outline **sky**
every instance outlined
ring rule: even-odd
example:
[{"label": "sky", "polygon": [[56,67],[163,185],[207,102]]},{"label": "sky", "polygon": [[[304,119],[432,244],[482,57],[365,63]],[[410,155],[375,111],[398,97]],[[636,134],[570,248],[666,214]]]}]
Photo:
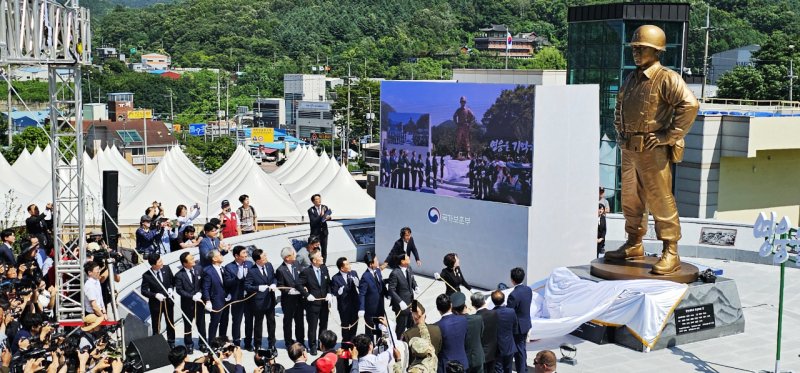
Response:
[{"label": "sky", "polygon": [[383,81],[381,85],[381,100],[392,106],[397,112],[410,113],[430,113],[431,117],[430,121],[431,127],[436,126],[447,120],[451,120],[453,115],[460,105],[459,100],[462,95],[467,97],[467,107],[472,110],[478,122],[482,120],[484,113],[496,100],[504,89],[512,89],[517,86],[513,84],[452,83],[447,82]]}]

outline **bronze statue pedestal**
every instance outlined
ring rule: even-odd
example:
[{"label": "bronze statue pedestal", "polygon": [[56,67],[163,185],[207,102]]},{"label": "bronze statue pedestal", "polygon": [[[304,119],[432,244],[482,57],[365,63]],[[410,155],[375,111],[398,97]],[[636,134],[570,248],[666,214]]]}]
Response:
[{"label": "bronze statue pedestal", "polygon": [[590,269],[590,275],[607,280],[624,280],[645,279],[666,280],[681,283],[691,283],[697,280],[699,271],[697,267],[691,264],[685,262],[681,262],[681,269],[669,275],[657,275],[650,272],[654,264],[658,261],[659,257],[645,257],[638,259],[631,259],[623,261],[607,261],[603,258],[596,259],[591,262]]}]

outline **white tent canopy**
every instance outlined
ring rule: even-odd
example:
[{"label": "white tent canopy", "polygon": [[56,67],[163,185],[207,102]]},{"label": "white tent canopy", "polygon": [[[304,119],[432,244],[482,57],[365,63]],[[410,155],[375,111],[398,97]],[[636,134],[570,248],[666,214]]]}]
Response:
[{"label": "white tent canopy", "polygon": [[[301,147],[290,155],[289,160],[272,174],[264,173],[245,148],[239,147],[223,166],[212,174],[206,174],[195,166],[179,146],[175,146],[169,151],[150,175],[143,174],[130,165],[114,146],[97,152],[93,159],[83,154],[85,197],[87,223],[91,225],[99,224],[102,213],[102,171],[113,170],[119,171],[119,190],[120,194],[119,225],[138,225],[140,217],[154,200],[161,202],[167,217],[173,218],[178,204],[191,205],[197,202],[202,207],[198,223],[219,215],[221,200],[229,200],[235,209],[238,205],[238,196],[247,193],[260,221],[299,223],[305,222],[305,210],[311,205],[310,198],[314,193],[322,194],[325,201],[335,212],[334,219],[374,217],[375,202],[358,185],[345,168],[323,153],[319,157],[313,148]],[[6,199],[6,193],[16,198],[14,205],[0,200],[0,218],[8,216],[5,223],[10,226],[23,224],[27,214],[24,209],[30,202],[41,206],[52,201],[51,152],[49,147],[31,152],[24,150],[12,166],[0,155],[0,199]]]}]

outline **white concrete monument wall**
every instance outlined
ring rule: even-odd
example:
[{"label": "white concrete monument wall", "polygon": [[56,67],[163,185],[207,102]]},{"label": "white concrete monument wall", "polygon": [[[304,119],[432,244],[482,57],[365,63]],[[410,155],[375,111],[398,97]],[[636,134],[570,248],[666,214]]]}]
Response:
[{"label": "white concrete monument wall", "polygon": [[387,255],[403,226],[410,226],[423,263],[421,268],[411,264],[412,270],[428,275],[441,270],[443,256],[451,251],[459,254],[464,275],[470,284],[483,288],[495,289],[500,282],[509,283],[510,268],[520,266],[526,270],[526,283],[532,283],[547,276],[555,267],[588,264],[595,256],[596,250],[598,169],[599,117],[599,89],[597,85],[570,85],[566,86],[535,86],[532,182],[532,202],[530,207],[504,203],[482,201],[380,187],[376,188],[376,251],[381,262]]}]

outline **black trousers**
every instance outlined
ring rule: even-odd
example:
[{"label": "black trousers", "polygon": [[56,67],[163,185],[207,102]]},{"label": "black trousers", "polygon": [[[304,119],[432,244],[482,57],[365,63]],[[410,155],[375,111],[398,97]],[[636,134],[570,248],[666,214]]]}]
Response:
[{"label": "black trousers", "polygon": [[[304,331],[303,312],[304,312],[302,299],[300,295],[289,295],[285,293],[281,297],[281,305],[284,316],[283,321],[283,333],[287,348],[294,342],[299,342],[304,343]],[[293,321],[295,325],[294,333],[292,333],[292,325]],[[290,339],[292,335],[296,336],[294,340]]]},{"label": "black trousers", "polygon": [[[206,339],[206,329],[204,303],[200,302],[195,302],[190,298],[181,298],[181,311],[186,315],[183,319],[184,323],[184,345],[188,347],[193,347],[192,330],[193,319],[197,328],[199,335]],[[203,341],[199,341],[199,346],[204,346]]]},{"label": "black trousers", "polygon": [[527,334],[514,334],[513,336],[516,347],[516,351],[513,356],[514,356],[514,366],[517,372],[527,372],[527,365],[526,358],[527,360],[526,342]]},{"label": "black trousers", "polygon": [[252,346],[253,328],[253,312],[252,307],[248,307],[248,302],[239,302],[231,306],[232,320],[232,338],[235,345],[240,345],[241,339],[241,327],[242,321],[244,318],[245,326],[245,346]]},{"label": "black trousers", "polygon": [[319,234],[320,244],[320,249],[323,259],[323,264],[327,262],[328,257],[327,257],[328,235],[327,231],[326,233],[321,233]]},{"label": "black trousers", "polygon": [[262,344],[263,328],[264,318],[266,318],[267,325],[268,345],[270,347],[275,346],[276,341],[276,337],[275,333],[276,329],[275,311],[274,300],[273,301],[273,305],[267,309],[261,308],[253,307],[254,335],[254,348],[261,348]]},{"label": "black trousers", "polygon": [[404,331],[405,331],[409,328],[411,321],[410,307],[398,313],[396,320],[396,336],[398,340],[400,340]]},{"label": "black trousers", "polygon": [[495,372],[495,361],[493,360],[491,361],[487,361],[484,363],[483,370],[484,373],[490,373]]},{"label": "black trousers", "polygon": [[306,310],[306,319],[308,326],[308,338],[309,342],[319,348],[317,343],[318,339],[318,332],[320,332],[327,329],[329,314],[328,302],[324,301],[316,301],[312,302],[309,302]]},{"label": "black trousers", "polygon": [[495,367],[494,371],[498,373],[512,373],[513,359],[514,355],[509,355],[507,356],[498,356],[495,362]]},{"label": "black trousers", "polygon": [[207,332],[209,341],[213,340],[213,339],[219,335],[222,336],[227,336],[227,330],[229,319],[230,307],[225,307],[223,311],[219,312],[211,312],[210,317],[209,327]]},{"label": "black trousers", "polygon": [[153,335],[158,335],[161,322],[166,317],[166,323],[167,339],[168,343],[175,343],[174,315],[174,304],[172,301],[166,300],[162,302],[156,300],[152,300],[148,302],[151,317],[152,331]]},{"label": "black trousers", "polygon": [[[342,328],[341,327],[342,342],[351,341],[356,335],[358,327],[357,320],[358,322],[358,303],[352,309],[339,310],[339,314]],[[352,324],[352,327],[348,329],[344,327],[351,326]]]}]

